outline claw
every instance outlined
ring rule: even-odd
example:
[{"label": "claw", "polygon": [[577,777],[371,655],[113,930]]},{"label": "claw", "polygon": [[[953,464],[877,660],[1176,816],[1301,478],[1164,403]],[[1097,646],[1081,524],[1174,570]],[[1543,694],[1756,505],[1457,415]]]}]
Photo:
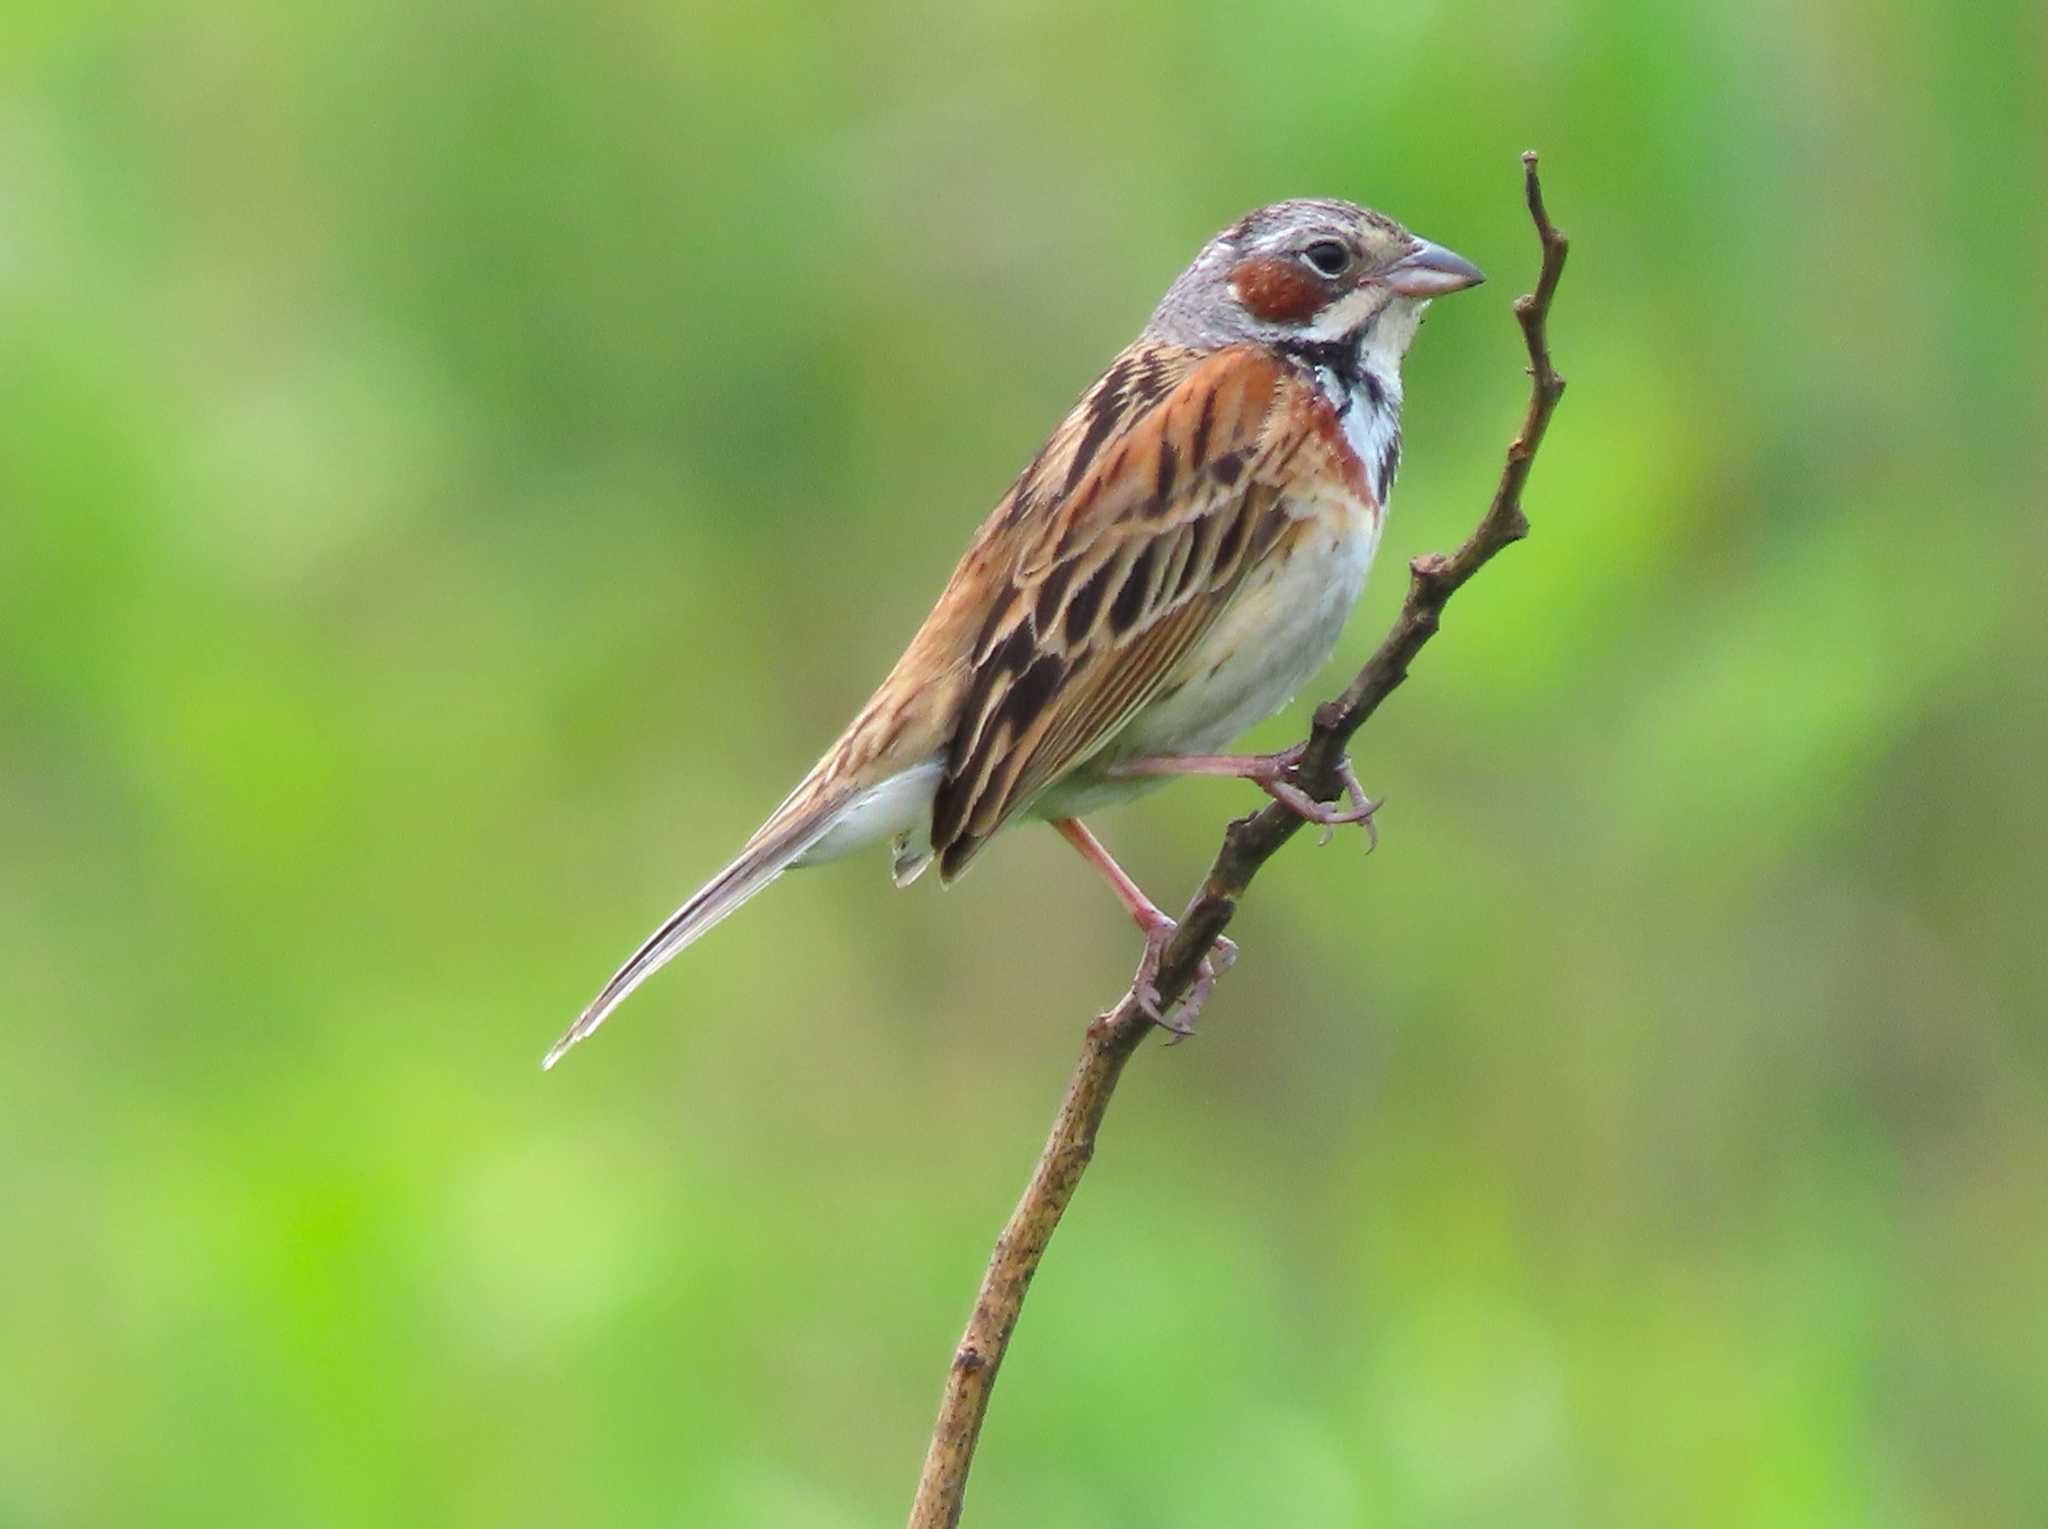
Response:
[{"label": "claw", "polygon": [[1264,779],[1252,776],[1255,784],[1307,822],[1321,826],[1324,830],[1319,844],[1331,843],[1336,828],[1355,823],[1364,827],[1368,837],[1368,853],[1377,846],[1377,830],[1372,818],[1381,804],[1370,799],[1359,784],[1347,760],[1339,763],[1338,770],[1349,806],[1341,808],[1334,804],[1317,801],[1290,780],[1283,778]]},{"label": "claw", "polygon": [[1233,968],[1237,961],[1239,952],[1236,943],[1227,937],[1219,935],[1215,940],[1207,960],[1215,962],[1215,975],[1219,976]]},{"label": "claw", "polygon": [[1157,1025],[1171,1032],[1167,1045],[1175,1045],[1195,1034],[1194,1022],[1221,973],[1228,970],[1238,958],[1235,943],[1219,935],[1212,950],[1199,963],[1194,983],[1173,1007],[1163,1008],[1156,980],[1166,946],[1179,925],[1169,918],[1146,930],[1144,952],[1130,990],[1141,1011]]},{"label": "claw", "polygon": [[[1360,823],[1366,831],[1368,855],[1377,848],[1378,836],[1375,815],[1384,803],[1384,797],[1376,802],[1368,796],[1358,779],[1347,754],[1339,761],[1336,770],[1353,810],[1351,821]],[[1326,824],[1322,843],[1327,844],[1334,835],[1334,828]]]}]

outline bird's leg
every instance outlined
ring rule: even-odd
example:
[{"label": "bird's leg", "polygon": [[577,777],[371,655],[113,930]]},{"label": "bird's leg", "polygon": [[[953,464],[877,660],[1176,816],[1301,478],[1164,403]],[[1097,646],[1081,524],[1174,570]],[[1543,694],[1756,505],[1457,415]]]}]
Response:
[{"label": "bird's leg", "polygon": [[1368,852],[1378,844],[1374,815],[1382,804],[1367,797],[1347,757],[1340,759],[1335,769],[1349,804],[1346,808],[1314,800],[1296,782],[1296,773],[1309,745],[1305,741],[1286,750],[1264,755],[1170,755],[1141,757],[1110,764],[1107,774],[1121,776],[1197,774],[1247,779],[1308,822],[1324,827],[1323,843],[1328,843],[1337,826],[1356,823],[1365,827]]},{"label": "bird's leg", "polygon": [[1144,936],[1145,949],[1131,988],[1141,1008],[1154,1022],[1173,1032],[1176,1040],[1193,1034],[1193,1021],[1220,974],[1235,962],[1237,951],[1233,942],[1219,936],[1211,953],[1202,959],[1195,981],[1170,1019],[1162,1009],[1156,981],[1165,947],[1178,923],[1151,901],[1087,827],[1075,818],[1052,819],[1052,826],[1101,873]]}]

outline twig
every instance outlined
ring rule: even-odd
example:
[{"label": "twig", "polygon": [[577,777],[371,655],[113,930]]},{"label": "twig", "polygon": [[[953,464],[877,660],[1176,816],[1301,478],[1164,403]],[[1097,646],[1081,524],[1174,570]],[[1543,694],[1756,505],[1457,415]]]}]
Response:
[{"label": "twig", "polygon": [[[1079,1062],[1025,1193],[997,1242],[970,1321],[953,1359],[909,1523],[910,1529],[951,1529],[959,1523],[968,1473],[992,1386],[1039,1261],[1093,1154],[1096,1134],[1126,1062],[1155,1024],[1129,994],[1089,1028]],[[1448,598],[1494,555],[1529,532],[1520,501],[1535,455],[1566,384],[1551,365],[1546,323],[1567,254],[1567,239],[1547,218],[1534,151],[1523,154],[1526,199],[1541,245],[1541,271],[1534,291],[1513,303],[1529,354],[1532,396],[1490,505],[1470,538],[1450,557],[1432,553],[1412,560],[1409,593],[1391,631],[1342,696],[1319,705],[1296,781],[1320,801],[1334,801],[1342,788],[1338,770],[1352,736],[1408,674],[1409,665],[1437,630]],[[1304,824],[1298,813],[1276,802],[1227,828],[1221,849],[1162,957],[1156,983],[1162,1012],[1186,993],[1256,873]]]}]

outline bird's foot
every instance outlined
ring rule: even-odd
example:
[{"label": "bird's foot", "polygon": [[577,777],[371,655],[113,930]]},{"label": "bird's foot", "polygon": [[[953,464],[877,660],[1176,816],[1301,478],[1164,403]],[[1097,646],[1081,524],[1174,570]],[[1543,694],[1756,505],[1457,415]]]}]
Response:
[{"label": "bird's foot", "polygon": [[1374,817],[1383,802],[1370,799],[1359,781],[1347,754],[1333,768],[1344,790],[1347,806],[1318,801],[1301,789],[1294,779],[1309,745],[1305,742],[1271,755],[1251,757],[1262,767],[1245,777],[1305,820],[1323,828],[1320,844],[1331,843],[1337,827],[1358,823],[1367,833],[1367,854],[1377,847],[1377,829]]},{"label": "bird's foot", "polygon": [[1335,768],[1347,805],[1319,802],[1298,784],[1299,767],[1310,745],[1305,741],[1290,748],[1263,755],[1172,755],[1134,758],[1111,765],[1110,774],[1129,776],[1192,774],[1236,777],[1251,782],[1304,820],[1323,827],[1322,844],[1330,842],[1337,827],[1356,823],[1366,829],[1368,853],[1378,844],[1374,815],[1383,803],[1370,799],[1359,782],[1347,756],[1339,760]]},{"label": "bird's foot", "polygon": [[1170,1046],[1194,1035],[1194,1022],[1219,977],[1235,963],[1238,954],[1235,942],[1219,935],[1209,953],[1199,962],[1194,982],[1175,1004],[1163,1004],[1157,982],[1166,947],[1179,926],[1176,921],[1162,915],[1159,921],[1145,928],[1145,949],[1130,990],[1141,1011],[1156,1024],[1171,1032]]}]

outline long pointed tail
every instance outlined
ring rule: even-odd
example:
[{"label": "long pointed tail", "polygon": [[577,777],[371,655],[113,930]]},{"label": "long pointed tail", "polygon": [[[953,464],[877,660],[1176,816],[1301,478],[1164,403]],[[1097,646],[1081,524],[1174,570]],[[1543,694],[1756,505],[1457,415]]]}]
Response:
[{"label": "long pointed tail", "polygon": [[848,804],[846,793],[813,796],[813,780],[806,780],[750,840],[739,856],[669,917],[620,968],[543,1059],[543,1069],[549,1069],[573,1046],[590,1035],[643,981],[774,880],[830,831]]}]

